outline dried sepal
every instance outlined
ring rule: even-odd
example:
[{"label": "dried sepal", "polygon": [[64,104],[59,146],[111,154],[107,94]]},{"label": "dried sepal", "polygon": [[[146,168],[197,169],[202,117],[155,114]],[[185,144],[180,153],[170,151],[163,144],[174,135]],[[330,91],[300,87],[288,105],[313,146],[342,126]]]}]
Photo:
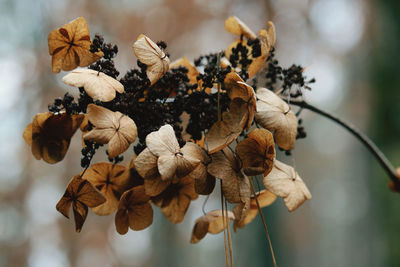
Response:
[{"label": "dried sepal", "polygon": [[283,198],[285,204],[290,212],[295,210],[305,201],[311,199],[311,194],[306,186],[294,168],[279,161],[275,160],[273,169],[271,171],[268,175],[263,177],[263,182],[266,188],[271,192],[279,197]]},{"label": "dried sepal", "polygon": [[257,91],[257,111],[255,118],[258,124],[272,132],[274,136],[275,141],[279,147],[286,150],[290,150],[294,147],[297,133],[298,122],[294,113],[286,102],[285,102],[273,92],[265,88],[259,88]]},{"label": "dried sepal", "polygon": [[250,187],[248,177],[241,172],[241,168],[239,160],[235,156],[233,152],[228,148],[224,148],[224,149],[211,155],[212,160],[208,167],[208,172],[215,177],[222,180],[222,190],[225,197],[230,203],[237,203],[241,202],[245,203],[250,196]]},{"label": "dried sepal", "polygon": [[43,159],[46,163],[54,164],[62,160],[67,152],[70,142],[70,140],[80,125],[84,118],[83,114],[75,115],[77,114],[72,115],[64,113],[60,114],[55,114],[48,112],[46,113],[39,113],[35,115],[33,122],[26,127],[23,134],[23,137],[27,144],[31,146],[32,153],[37,160]]},{"label": "dried sepal", "polygon": [[256,37],[256,35],[252,32],[248,26],[244,24],[245,23],[235,16],[231,16],[226,19],[224,25],[226,30],[231,33],[240,36],[244,36],[247,38],[251,39],[255,39]]},{"label": "dried sepal", "polygon": [[211,154],[219,151],[231,144],[240,134],[246,126],[248,121],[248,110],[247,105],[242,99],[236,98],[231,101],[228,111],[223,113],[222,117],[222,121],[214,123],[208,132],[206,138],[206,146],[208,149],[208,153]]},{"label": "dried sepal", "polygon": [[207,233],[217,234],[223,231],[227,226],[231,220],[235,220],[235,216],[231,211],[213,210],[200,217],[195,221],[192,233],[190,243],[197,243],[204,238]]},{"label": "dried sepal", "polygon": [[191,201],[195,199],[199,196],[195,191],[194,184],[194,180],[190,177],[187,176],[170,183],[167,187],[162,193],[157,196],[152,198],[152,200],[157,206],[161,207],[162,212],[167,219],[173,224],[177,224],[183,221],[184,217],[189,206]]},{"label": "dried sepal", "polygon": [[268,130],[264,129],[255,129],[249,133],[247,138],[238,143],[236,147],[236,152],[242,162],[243,166],[243,170],[246,175],[253,176],[261,174],[267,175],[272,169],[275,156],[275,147],[274,140],[272,134]]},{"label": "dried sepal", "polygon": [[137,128],[133,120],[129,117],[119,112],[113,112],[103,107],[92,104],[89,104],[87,110],[87,115],[89,120],[95,127],[94,129],[84,135],[84,139],[87,140],[102,144],[108,144],[108,154],[110,158],[114,158],[128,149],[130,144],[134,142],[137,136]]},{"label": "dried sepal", "polygon": [[128,227],[136,231],[142,230],[146,228],[152,224],[153,218],[153,210],[150,203],[149,204],[150,197],[145,194],[144,186],[137,186],[127,191],[122,195],[118,206],[118,210],[115,217],[115,223],[118,234],[126,234],[128,231]]},{"label": "dried sepal", "polygon": [[86,170],[83,176],[83,179],[87,180],[94,186],[103,194],[106,199],[106,202],[99,206],[92,208],[93,212],[99,215],[108,215],[112,213],[117,209],[119,200],[124,191],[126,190],[129,184],[129,176],[125,172],[125,167],[121,165],[116,165],[109,163],[96,163]]},{"label": "dried sepal", "polygon": [[150,81],[152,85],[158,81],[168,70],[170,61],[166,54],[158,47],[156,43],[154,43],[151,39],[144,35],[140,35],[136,41],[133,46],[134,52],[136,56],[143,64],[147,65],[146,72],[147,76]]},{"label": "dried sepal", "polygon": [[86,93],[94,100],[98,100],[104,102],[109,102],[115,98],[117,92],[121,94],[124,93],[124,86],[118,81],[102,72],[89,69],[78,69],[71,72],[62,78],[62,80],[65,84],[76,87],[83,87]]},{"label": "dried sepal", "polygon": [[146,136],[146,144],[152,154],[158,157],[157,162],[158,170],[163,180],[169,180],[175,177],[181,178],[187,175],[195,169],[202,159],[198,157],[196,144],[189,142],[187,142],[181,149],[176,138],[175,133],[171,125],[164,125],[157,131],[151,133]]},{"label": "dried sepal", "polygon": [[98,60],[103,56],[103,52],[99,51],[95,53],[91,53],[90,50],[91,42],[89,29],[85,19],[82,16],[61,27],[50,32],[48,39],[49,54],[52,56],[52,71],[58,74],[61,70],[68,71],[74,69],[79,66],[81,67],[85,67]]},{"label": "dried sepal", "polygon": [[246,126],[247,131],[253,122],[255,113],[257,111],[255,94],[253,89],[250,85],[246,84],[243,80],[238,74],[234,72],[229,72],[226,76],[224,80],[224,84],[227,89],[228,96],[232,100],[239,98],[243,100],[247,104],[248,114],[248,120]]},{"label": "dried sepal", "polygon": [[79,232],[81,231],[83,224],[87,217],[88,207],[93,208],[103,204],[107,200],[88,180],[81,179],[80,175],[76,175],[69,183],[65,192],[63,196],[56,205],[56,209],[66,217],[69,218],[69,211],[72,204],[76,228],[76,231]]},{"label": "dried sepal", "polygon": [[[242,228],[246,225],[250,223],[254,220],[258,213],[258,209],[256,199],[257,198],[259,204],[261,209],[262,208],[270,205],[276,200],[277,196],[267,190],[261,190],[256,196],[252,196],[250,200],[250,208],[249,208],[247,213],[243,218],[239,220],[235,220],[234,225],[234,229],[236,232],[236,228]],[[240,204],[238,204],[239,208],[238,209],[241,209]],[[235,205],[234,210],[236,209]]]}]

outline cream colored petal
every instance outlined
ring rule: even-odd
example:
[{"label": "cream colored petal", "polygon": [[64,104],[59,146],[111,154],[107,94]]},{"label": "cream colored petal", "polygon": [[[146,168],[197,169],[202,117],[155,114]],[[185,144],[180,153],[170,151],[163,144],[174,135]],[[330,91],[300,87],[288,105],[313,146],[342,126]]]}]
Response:
[{"label": "cream colored petal", "polygon": [[158,158],[157,162],[158,170],[163,180],[171,180],[175,175],[175,174],[177,167],[177,159],[174,155],[170,155],[166,154],[168,155],[162,155]]},{"label": "cream colored petal", "polygon": [[149,149],[153,154],[157,156],[166,155],[174,155],[179,152],[180,152],[180,148],[173,129],[171,125],[168,124],[163,126],[157,131],[151,133],[146,136],[146,144]]},{"label": "cream colored petal", "polygon": [[83,135],[84,140],[92,141],[101,144],[107,144],[112,138],[116,133],[116,130],[113,128],[109,128],[105,129],[94,129]]},{"label": "cream colored petal", "polygon": [[129,117],[125,115],[120,119],[119,133],[122,134],[129,143],[133,143],[135,140],[137,136],[137,128],[135,122]]},{"label": "cream colored petal", "polygon": [[124,152],[129,148],[130,144],[126,138],[118,131],[110,140],[108,144],[108,155],[110,158],[114,158]]},{"label": "cream colored petal", "polygon": [[106,108],[92,104],[89,104],[87,108],[87,112],[88,120],[97,128],[116,128],[116,125],[113,123],[115,115],[113,111],[109,110]]},{"label": "cream colored petal", "polygon": [[158,173],[157,162],[158,158],[153,154],[152,154],[148,148],[145,148],[136,158],[134,162],[135,168],[139,174],[139,175],[145,179],[152,179],[156,178],[160,176],[159,171]]},{"label": "cream colored petal", "polygon": [[296,171],[292,167],[281,162],[277,160],[275,160],[274,168],[272,170],[268,175],[263,178],[263,182],[266,188],[274,194],[278,196],[283,198],[286,205],[289,211],[293,211],[299,207],[305,200],[311,199],[311,195],[308,189]]},{"label": "cream colored petal", "polygon": [[256,36],[240,19],[235,16],[232,16],[225,20],[224,26],[225,24],[225,29],[229,32],[239,36],[242,35],[250,39],[254,39],[257,37]]}]

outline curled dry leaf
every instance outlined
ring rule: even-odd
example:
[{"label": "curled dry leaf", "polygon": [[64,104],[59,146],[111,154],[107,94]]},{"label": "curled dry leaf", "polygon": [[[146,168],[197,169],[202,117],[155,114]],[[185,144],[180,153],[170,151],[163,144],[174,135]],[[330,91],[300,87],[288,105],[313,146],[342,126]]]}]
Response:
[{"label": "curled dry leaf", "polygon": [[230,203],[246,203],[250,197],[250,186],[249,182],[248,177],[241,172],[241,168],[239,160],[235,156],[233,152],[228,148],[224,148],[224,149],[211,155],[212,160],[208,167],[208,172],[215,177],[222,180],[222,190],[225,197]]},{"label": "curled dry leaf", "polygon": [[211,162],[211,158],[207,155],[206,151],[198,146],[197,145],[195,153],[196,152],[197,153],[196,158],[201,158],[201,162],[189,175],[189,177],[193,178],[195,181],[195,189],[196,193],[203,195],[209,195],[213,190],[215,186],[216,180],[212,175],[207,172],[207,165]]},{"label": "curled dry leaf", "polygon": [[94,100],[98,100],[104,102],[109,102],[115,98],[117,92],[121,94],[124,93],[124,86],[118,81],[102,72],[89,69],[77,69],[68,74],[61,79],[65,84],[76,87],[83,87],[86,93]]},{"label": "curled dry leaf", "polygon": [[249,115],[247,105],[244,101],[239,98],[236,98],[230,102],[229,111],[223,113],[222,117],[222,121],[217,122],[213,124],[206,136],[206,146],[208,149],[209,154],[211,154],[219,151],[231,144],[235,140],[236,140],[247,124]]},{"label": "curled dry leaf", "polygon": [[79,66],[81,67],[85,67],[98,60],[103,56],[103,52],[99,51],[95,53],[91,53],[90,50],[91,42],[89,29],[85,19],[82,16],[61,27],[50,32],[48,39],[49,54],[52,56],[52,71],[58,74],[61,70],[68,71],[74,69]]},{"label": "curled dry leaf", "polygon": [[84,118],[84,115],[70,115],[65,113],[56,115],[49,112],[47,113],[40,113],[35,116],[32,123],[27,126],[23,133],[23,137],[27,144],[31,146],[32,153],[37,160],[43,159],[46,162],[52,164],[59,162],[63,159],[68,149],[70,142],[70,140],[80,125]]},{"label": "curled dry leaf", "polygon": [[244,82],[238,74],[234,72],[229,72],[226,76],[224,80],[224,84],[227,89],[227,92],[230,99],[233,100],[236,98],[240,98],[247,104],[248,114],[248,119],[246,127],[247,131],[249,129],[254,119],[254,115],[257,111],[255,94],[253,88]]},{"label": "curled dry leaf", "polygon": [[269,50],[275,46],[276,39],[276,35],[275,26],[272,21],[268,21],[267,31],[266,29],[259,30],[259,36],[263,38],[266,43],[267,47],[268,45]]},{"label": "curled dry leaf", "polygon": [[236,147],[236,152],[242,162],[243,166],[243,170],[246,175],[253,176],[261,174],[267,175],[272,169],[275,156],[275,146],[273,138],[271,132],[265,129],[255,129],[249,133],[247,138],[238,143]]},{"label": "curled dry leaf", "polygon": [[83,136],[85,140],[87,140],[102,144],[108,144],[108,154],[110,158],[114,158],[128,149],[130,144],[134,142],[137,136],[137,128],[133,120],[129,117],[119,112],[113,112],[103,107],[92,104],[89,104],[87,110],[87,114],[89,121],[96,127],[92,130]]},{"label": "curled dry leaf", "polygon": [[226,19],[224,25],[226,30],[231,33],[239,36],[243,36],[242,35],[249,39],[255,39],[256,37],[256,35],[252,32],[248,26],[243,23],[240,19],[235,16],[231,16]]},{"label": "curled dry leaf", "polygon": [[[256,196],[252,196],[250,200],[250,207],[246,215],[240,220],[235,220],[234,225],[235,232],[237,228],[242,228],[246,225],[250,223],[254,220],[258,213],[258,209],[256,199],[257,198],[261,209],[262,208],[270,205],[276,200],[277,196],[267,190],[261,190],[257,196]],[[234,209],[238,206],[242,204],[238,204]],[[240,206],[239,209],[241,208]]]},{"label": "curled dry leaf", "polygon": [[150,81],[152,85],[158,81],[168,70],[170,61],[166,54],[158,47],[156,43],[154,43],[151,39],[144,35],[140,35],[136,41],[133,46],[134,52],[136,56],[141,62],[147,66],[146,71],[147,76]]},{"label": "curled dry leaf", "polygon": [[94,208],[102,204],[106,201],[105,197],[89,182],[87,180],[81,179],[80,175],[76,175],[69,183],[65,192],[63,196],[57,204],[56,209],[66,217],[69,218],[69,211],[72,204],[76,228],[76,232],[80,232],[85,221],[87,216],[88,211],[88,207]]},{"label": "curled dry leaf", "polygon": [[259,88],[257,91],[257,112],[255,116],[257,123],[263,127],[273,132],[274,137],[275,141],[279,147],[286,150],[290,150],[294,147],[297,133],[297,129],[298,123],[297,119],[295,115],[287,103],[286,103],[278,96],[273,92],[265,88]]},{"label": "curled dry leaf", "polygon": [[265,186],[269,191],[278,196],[283,198],[286,206],[290,212],[295,210],[305,201],[311,199],[311,195],[308,189],[294,168],[279,161],[275,160],[273,169],[268,175],[263,177],[263,182]]},{"label": "curled dry leaf", "polygon": [[[220,233],[226,228],[230,221],[235,219],[234,215],[231,211],[213,210],[202,216],[197,219],[196,220],[193,228],[190,243],[197,243],[204,238],[207,233],[216,234]],[[224,221],[225,218],[225,223]]]},{"label": "curled dry leaf", "polygon": [[106,202],[99,206],[92,208],[92,211],[98,215],[108,215],[112,213],[117,209],[119,200],[124,191],[126,190],[129,184],[129,176],[125,171],[125,167],[120,165],[114,165],[110,163],[96,163],[86,170],[83,176],[83,179],[87,180],[101,192],[106,198]]},{"label": "curled dry leaf", "polygon": [[194,184],[194,180],[188,176],[183,178],[172,181],[163,192],[157,196],[152,198],[152,200],[156,205],[160,207],[165,217],[173,224],[177,224],[183,221],[186,212],[190,204],[190,202],[198,197],[198,195],[195,191]]},{"label": "curled dry leaf", "polygon": [[118,210],[115,217],[115,222],[116,228],[118,233],[122,235],[128,233],[128,227],[135,231],[142,230],[146,228],[152,224],[153,218],[153,210],[150,203],[149,204],[150,197],[145,194],[144,186],[139,186],[131,189],[125,192],[122,196],[118,206]]},{"label": "curled dry leaf", "polygon": [[181,178],[187,175],[194,170],[201,161],[198,157],[197,149],[198,145],[188,142],[181,149],[176,138],[175,133],[171,125],[164,125],[157,131],[151,133],[146,136],[146,144],[152,154],[158,157],[157,162],[158,170],[163,180],[168,180],[175,177]]}]

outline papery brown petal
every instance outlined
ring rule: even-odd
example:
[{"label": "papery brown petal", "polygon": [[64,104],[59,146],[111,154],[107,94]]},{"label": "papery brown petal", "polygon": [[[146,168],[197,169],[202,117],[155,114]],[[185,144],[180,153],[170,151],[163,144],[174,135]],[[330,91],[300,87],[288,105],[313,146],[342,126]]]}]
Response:
[{"label": "papery brown petal", "polygon": [[69,218],[69,213],[72,201],[68,195],[68,192],[66,191],[62,198],[59,201],[56,206],[57,211],[58,211],[64,215],[65,217]]},{"label": "papery brown petal", "polygon": [[201,239],[203,239],[207,233],[208,232],[209,222],[208,218],[206,216],[202,216],[196,220],[193,228],[190,242],[194,244],[194,243],[198,243]]},{"label": "papery brown petal", "polygon": [[116,229],[119,234],[123,235],[127,233],[129,229],[129,219],[127,210],[123,209],[122,210],[118,210],[115,216],[115,223]]},{"label": "papery brown petal", "polygon": [[75,221],[76,232],[80,232],[85,221],[87,216],[88,210],[87,206],[86,206],[78,201],[75,201],[73,204],[74,219]]},{"label": "papery brown petal", "polygon": [[135,168],[139,174],[139,175],[145,179],[153,179],[159,177],[160,177],[157,166],[157,158],[153,153],[152,154],[148,148],[146,148],[135,158],[134,163]]},{"label": "papery brown petal", "polygon": [[256,35],[252,32],[248,26],[243,23],[240,19],[235,16],[232,16],[227,19],[226,18],[224,25],[226,30],[229,32],[239,36],[243,35],[248,38],[251,39],[255,39],[256,37]]},{"label": "papery brown petal", "polygon": [[32,146],[32,123],[31,123],[27,125],[23,133],[23,137],[26,143],[30,146]]},{"label": "papery brown petal", "polygon": [[156,196],[158,195],[166,189],[171,182],[171,180],[163,181],[160,176],[159,178],[151,179],[145,179],[144,182],[145,191],[147,195],[152,196]]},{"label": "papery brown petal", "polygon": [[146,136],[146,144],[149,149],[155,156],[159,157],[162,155],[169,155],[167,154],[174,155],[179,152],[180,152],[180,148],[177,140],[172,126],[168,124],[163,126],[157,131],[151,133]]},{"label": "papery brown petal", "polygon": [[173,197],[168,206],[165,206],[161,209],[164,215],[171,223],[176,224],[183,222],[184,216],[190,204],[190,198],[187,196],[183,194],[178,194],[177,196]]},{"label": "papery brown petal", "polygon": [[129,218],[129,225],[131,229],[136,231],[145,229],[146,228],[152,224],[153,220],[153,210],[150,204],[151,203],[147,203],[140,205],[136,205],[128,212]]}]

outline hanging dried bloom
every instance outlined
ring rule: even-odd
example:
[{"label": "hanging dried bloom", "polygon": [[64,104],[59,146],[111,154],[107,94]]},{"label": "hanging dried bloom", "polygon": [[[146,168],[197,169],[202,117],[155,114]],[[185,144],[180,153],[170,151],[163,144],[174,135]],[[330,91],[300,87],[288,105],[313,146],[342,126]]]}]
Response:
[{"label": "hanging dried bloom", "polygon": [[[234,229],[236,232],[236,228],[242,228],[246,225],[252,222],[256,217],[258,213],[258,209],[256,199],[256,197],[260,206],[261,209],[270,205],[275,201],[277,197],[272,193],[267,190],[262,190],[256,196],[252,196],[250,200],[250,208],[245,216],[240,220],[235,220],[234,225]],[[234,209],[237,207],[236,205]]]},{"label": "hanging dried bloom", "polygon": [[103,52],[99,51],[95,53],[90,53],[91,40],[88,26],[84,17],[80,17],[59,28],[54,30],[49,34],[48,39],[49,54],[52,56],[52,68],[53,72],[58,73],[62,70],[69,71],[74,69],[79,66],[81,67],[85,67],[103,57]]},{"label": "hanging dried bloom", "polygon": [[284,199],[285,204],[290,212],[295,210],[305,201],[311,199],[311,195],[308,189],[294,168],[279,161],[275,159],[273,170],[266,176],[264,176],[263,181],[264,184],[267,189],[274,194]]},{"label": "hanging dried bloom", "polygon": [[216,234],[220,233],[226,228],[230,221],[235,219],[234,215],[231,211],[213,210],[202,216],[197,219],[196,220],[193,228],[190,243],[197,243],[204,238],[207,233]]},{"label": "hanging dried bloom", "polygon": [[164,125],[158,130],[147,135],[146,140],[146,144],[152,154],[158,157],[157,162],[158,170],[163,180],[171,179],[176,176],[176,177],[181,178],[187,175],[194,170],[194,169],[200,162],[202,158],[196,158],[198,154],[197,151],[197,145],[188,141],[181,149],[176,138],[175,133],[171,125]]},{"label": "hanging dried bloom", "polygon": [[248,111],[248,119],[246,127],[248,131],[254,119],[254,115],[257,111],[255,94],[253,88],[244,82],[242,78],[238,74],[234,72],[230,72],[230,73],[226,75],[224,82],[225,87],[227,88],[227,92],[230,99],[233,100],[236,98],[242,99],[247,105]]},{"label": "hanging dried bloom", "polygon": [[247,138],[238,143],[236,147],[236,152],[242,162],[243,166],[243,170],[246,175],[253,176],[260,174],[267,175],[272,169],[275,156],[275,146],[274,141],[272,135],[268,130],[262,129],[255,129],[249,133]]},{"label": "hanging dried bloom", "polygon": [[222,117],[222,121],[219,121],[213,124],[206,136],[206,146],[210,154],[217,152],[231,144],[241,133],[248,123],[248,118],[249,118],[247,105],[244,101],[239,98],[235,98],[237,99],[232,100],[229,107],[229,111],[223,113]]},{"label": "hanging dried bloom", "polygon": [[235,156],[233,152],[228,148],[224,148],[224,149],[211,155],[212,160],[208,167],[208,172],[217,178],[222,179],[222,190],[226,200],[232,203],[237,203],[241,202],[245,203],[250,197],[250,186],[249,182],[248,177],[241,172],[241,168],[239,160]]},{"label": "hanging dried bloom", "polygon": [[245,23],[235,16],[229,16],[225,21],[224,25],[226,30],[231,33],[239,36],[243,36],[242,35],[249,39],[255,39],[256,37],[256,35],[252,32],[248,26],[244,24]]},{"label": "hanging dried bloom", "polygon": [[94,100],[98,100],[104,102],[109,102],[115,98],[117,92],[121,94],[124,93],[124,86],[120,82],[113,78],[107,75],[102,72],[89,69],[77,69],[68,74],[61,79],[65,84],[76,87],[83,87],[86,93]]},{"label": "hanging dried bloom", "polygon": [[150,197],[146,195],[143,186],[139,186],[131,189],[125,192],[122,196],[118,206],[118,210],[115,217],[115,222],[116,228],[118,233],[122,235],[127,233],[129,228],[136,231],[142,230],[146,228],[152,224],[153,218],[153,210],[150,203],[149,204]]},{"label": "hanging dried bloom", "polygon": [[108,154],[110,158],[114,158],[128,149],[130,144],[134,142],[137,136],[137,129],[133,120],[129,117],[119,112],[113,112],[103,107],[92,104],[89,104],[87,110],[88,120],[96,127],[92,130],[83,136],[85,140],[87,140],[102,144],[108,144]]},{"label": "hanging dried bloom", "polygon": [[152,41],[151,39],[146,36],[141,34],[137,39],[133,46],[134,52],[136,56],[143,64],[147,65],[146,72],[147,76],[150,81],[152,85],[158,81],[168,70],[170,61],[164,51],[159,48],[157,44]]},{"label": "hanging dried bloom", "polygon": [[295,115],[287,103],[286,103],[278,96],[273,92],[265,88],[259,88],[257,91],[257,112],[255,116],[257,123],[263,127],[273,132],[275,141],[279,147],[286,150],[290,150],[294,147],[297,133],[297,129],[298,123],[297,119]]},{"label": "hanging dried bloom", "polygon": [[201,158],[201,163],[188,175],[195,180],[195,189],[196,193],[203,195],[209,195],[213,190],[215,186],[216,180],[212,175],[207,172],[207,165],[211,162],[211,158],[207,155],[206,151],[199,146],[197,146],[195,152],[197,153],[196,158]]},{"label": "hanging dried bloom", "polygon": [[28,125],[24,131],[23,136],[27,144],[31,146],[32,153],[37,160],[43,159],[46,162],[52,164],[59,162],[63,159],[68,149],[70,142],[70,140],[80,125],[85,115],[72,115],[64,113],[55,115],[55,114],[49,112],[47,113],[40,113],[35,116],[32,123]]},{"label": "hanging dried bloom", "polygon": [[85,174],[83,175],[83,179],[87,180],[94,186],[103,194],[106,199],[106,202],[99,206],[92,208],[93,212],[99,215],[108,215],[112,213],[117,209],[119,200],[121,196],[126,189],[129,184],[129,176],[125,172],[125,167],[120,165],[116,165],[109,163],[96,163],[86,170]]},{"label": "hanging dried bloom", "polygon": [[94,208],[104,203],[106,200],[102,194],[88,181],[80,178],[80,175],[76,175],[69,183],[65,192],[63,196],[57,204],[56,209],[66,217],[69,218],[69,211],[72,204],[76,228],[76,232],[80,232],[85,221],[87,216],[88,211],[88,207]]},{"label": "hanging dried bloom", "polygon": [[165,217],[173,224],[177,224],[183,221],[186,212],[190,204],[190,202],[198,197],[198,195],[195,191],[194,184],[194,180],[189,177],[185,177],[173,182],[159,195],[156,197],[151,198],[155,204],[160,207]]}]

